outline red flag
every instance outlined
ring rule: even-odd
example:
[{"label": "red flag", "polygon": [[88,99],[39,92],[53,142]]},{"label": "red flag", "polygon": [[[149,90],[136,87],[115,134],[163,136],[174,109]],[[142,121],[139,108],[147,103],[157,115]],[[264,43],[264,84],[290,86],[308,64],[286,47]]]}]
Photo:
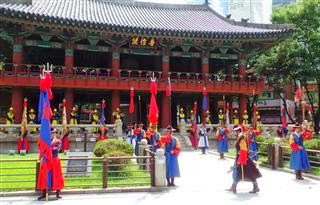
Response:
[{"label": "red flag", "polygon": [[130,93],[130,100],[129,113],[131,113],[131,115],[134,111],[134,90],[135,89],[131,88]]},{"label": "red flag", "polygon": [[297,91],[296,92],[295,101],[298,102],[300,101],[301,97],[301,88],[299,84]]},{"label": "red flag", "polygon": [[156,98],[155,96],[157,93],[157,86],[155,80],[155,78],[153,78],[151,84],[151,97],[150,101],[149,114],[148,118],[150,123],[152,123],[152,125],[156,125],[158,122],[158,114],[159,112],[158,107],[156,102]]},{"label": "red flag", "polygon": [[281,111],[281,116],[282,126],[283,128],[287,128],[287,126],[286,115],[284,106],[282,106]]},{"label": "red flag", "polygon": [[168,84],[166,88],[166,96],[169,97],[171,96],[171,82],[169,77],[168,79]]}]

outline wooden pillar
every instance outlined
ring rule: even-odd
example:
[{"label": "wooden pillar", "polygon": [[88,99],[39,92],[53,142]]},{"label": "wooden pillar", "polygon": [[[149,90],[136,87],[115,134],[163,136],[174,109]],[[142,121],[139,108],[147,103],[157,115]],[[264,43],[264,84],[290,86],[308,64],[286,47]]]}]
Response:
[{"label": "wooden pillar", "polygon": [[112,114],[116,109],[120,107],[120,91],[118,90],[114,90],[112,91],[111,102],[111,118],[113,123],[114,123],[114,119],[112,115]]},{"label": "wooden pillar", "polygon": [[209,67],[209,63],[208,52],[203,52],[202,57],[202,67],[201,65],[202,69],[203,80],[205,80],[205,82],[208,82]]},{"label": "wooden pillar", "polygon": [[244,109],[245,110],[247,109],[247,105],[248,99],[246,95],[240,94],[238,98],[239,100],[238,99],[239,103],[239,118],[241,124],[243,120]]},{"label": "wooden pillar", "polygon": [[13,112],[15,117],[14,123],[17,124],[21,123],[22,118],[23,106],[23,90],[22,88],[18,88],[14,87],[16,88],[12,88],[11,95],[12,93],[11,100],[11,107],[13,108]]},{"label": "wooden pillar", "polygon": [[120,47],[117,45],[112,45],[112,71],[111,75],[115,77],[118,77],[119,76],[120,62]]},{"label": "wooden pillar", "polygon": [[233,96],[226,96],[226,98],[225,98],[227,103],[229,103],[230,109],[229,115],[230,119],[230,122],[232,125],[233,121],[233,104],[232,106],[233,102]]},{"label": "wooden pillar", "polygon": [[169,125],[171,125],[171,121],[172,117],[171,112],[171,108],[169,100],[169,97],[165,95],[167,94],[164,92],[162,92],[162,96],[161,113],[161,128],[165,128]]},{"label": "wooden pillar", "polygon": [[69,73],[73,73],[74,61],[74,54],[73,43],[70,41],[69,40],[66,44],[65,49],[65,65],[66,71],[64,72]]},{"label": "wooden pillar", "polygon": [[243,52],[241,52],[239,58],[239,76],[242,77],[240,78],[244,80],[246,78],[244,78],[246,74],[246,69],[247,63],[246,54]]},{"label": "wooden pillar", "polygon": [[169,56],[169,51],[167,49],[163,49],[162,62],[162,74],[163,78],[167,78],[169,76],[168,73],[170,69],[169,64],[170,57]]},{"label": "wooden pillar", "polygon": [[13,44],[13,52],[12,61],[15,66],[16,64],[15,68],[18,69],[15,71],[17,71],[21,70],[22,66],[20,65],[24,63],[23,60],[23,39],[21,38],[15,38]]},{"label": "wooden pillar", "polygon": [[70,114],[72,109],[74,106],[74,93],[73,89],[66,89],[64,92],[64,97],[66,100],[66,107],[67,119],[68,124],[70,119]]}]

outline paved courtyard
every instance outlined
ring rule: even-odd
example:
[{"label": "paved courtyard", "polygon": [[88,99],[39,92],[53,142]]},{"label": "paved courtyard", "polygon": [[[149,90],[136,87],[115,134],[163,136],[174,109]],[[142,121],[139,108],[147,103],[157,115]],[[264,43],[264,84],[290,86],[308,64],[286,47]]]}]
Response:
[{"label": "paved courtyard", "polygon": [[[215,155],[209,154],[205,155],[195,152],[182,152],[179,158],[181,173],[182,177],[176,180],[177,187],[171,188],[167,191],[158,193],[113,193],[101,194],[79,195],[65,195],[60,201],[50,201],[49,204],[84,204],[88,205],[101,204],[112,204],[116,205],[129,204],[141,204],[145,205],[156,204],[226,204],[270,204],[270,205],[277,204],[304,204],[309,203],[318,204],[320,200],[320,181],[309,179],[302,181],[295,181],[294,175],[278,171],[274,171],[266,168],[260,168],[263,175],[258,181],[261,191],[257,194],[251,194],[247,193],[252,189],[252,184],[247,182],[238,184],[238,194],[229,193],[224,190],[232,184],[231,174],[226,174],[234,160],[221,160]],[[9,198],[1,198],[1,205],[5,205],[12,204],[16,205],[25,204],[42,204],[46,203],[36,201],[35,197],[13,197]]]}]

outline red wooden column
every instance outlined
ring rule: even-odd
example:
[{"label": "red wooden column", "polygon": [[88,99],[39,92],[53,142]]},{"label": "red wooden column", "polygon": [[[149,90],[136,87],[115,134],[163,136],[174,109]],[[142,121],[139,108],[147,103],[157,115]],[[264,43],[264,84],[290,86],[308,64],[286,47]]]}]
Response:
[{"label": "red wooden column", "polygon": [[112,45],[112,71],[111,75],[115,77],[118,77],[119,76],[119,72],[118,72],[120,68],[120,47],[117,45]]},{"label": "red wooden column", "polygon": [[162,92],[162,96],[161,109],[161,128],[165,128],[169,125],[171,125],[171,111],[170,107],[171,108],[169,100],[169,98],[170,97],[166,96],[166,92]]},{"label": "red wooden column", "polygon": [[111,102],[111,118],[113,123],[114,123],[114,119],[112,115],[112,114],[116,109],[120,107],[120,91],[118,90],[114,90],[112,91]]},{"label": "red wooden column", "polygon": [[14,65],[18,65],[14,68],[16,68],[18,72],[21,68],[21,64],[23,64],[23,42],[24,42],[22,38],[16,38],[14,39],[13,48],[13,56],[12,61]]},{"label": "red wooden column", "polygon": [[225,99],[227,103],[229,103],[230,110],[229,115],[231,125],[233,122],[233,96],[226,96]]},{"label": "red wooden column", "polygon": [[65,46],[65,63],[66,73],[73,73],[74,61],[74,54],[73,43],[70,41],[68,41]]},{"label": "red wooden column", "polygon": [[245,110],[247,109],[247,105],[248,99],[246,95],[242,94],[240,94],[238,98],[239,100],[238,99],[239,103],[239,119],[241,124],[243,120],[244,109]]},{"label": "red wooden column", "polygon": [[203,52],[202,55],[202,60],[201,58],[202,62],[201,61],[202,65],[201,67],[202,67],[201,71],[202,69],[203,80],[205,80],[205,82],[208,82],[209,67],[209,63],[208,52]]},{"label": "red wooden column", "polygon": [[[239,56],[239,74],[241,81],[245,81],[246,72],[247,62],[247,57],[246,53],[242,52],[241,52]],[[244,111],[247,107],[247,97],[245,95],[241,94],[240,94],[238,98],[239,106],[239,119],[241,124],[242,122],[242,118]]]},{"label": "red wooden column", "polygon": [[11,92],[12,96],[11,97],[11,106],[13,109],[14,114],[15,118],[14,122],[17,124],[21,123],[23,108],[23,89],[18,87],[14,87]]},{"label": "red wooden column", "polygon": [[64,97],[66,100],[66,105],[67,119],[68,124],[70,119],[70,114],[72,109],[74,106],[74,93],[73,89],[65,89],[64,93]]},{"label": "red wooden column", "polygon": [[168,49],[163,49],[162,62],[162,74],[163,78],[167,78],[169,76],[168,74],[170,69],[169,64],[170,56],[169,58],[169,53]]}]

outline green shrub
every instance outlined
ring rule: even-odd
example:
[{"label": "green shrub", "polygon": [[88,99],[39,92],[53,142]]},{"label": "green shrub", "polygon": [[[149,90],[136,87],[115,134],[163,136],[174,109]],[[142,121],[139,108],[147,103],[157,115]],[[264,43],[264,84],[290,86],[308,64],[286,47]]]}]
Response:
[{"label": "green shrub", "polygon": [[122,152],[126,154],[128,156],[132,156],[132,155],[134,151],[132,145],[125,141],[117,139],[110,139],[106,140],[98,141],[94,148],[93,153],[94,151],[95,156],[100,157],[105,155],[108,154],[116,152]]},{"label": "green shrub", "polygon": [[312,140],[305,141],[304,146],[305,144],[306,149],[319,150],[320,150],[320,139],[310,139]]},{"label": "green shrub", "polygon": [[[124,164],[128,164],[130,163],[130,159],[121,159],[117,158],[119,159],[108,159],[109,170],[123,170],[127,167],[126,165],[120,166],[111,166],[114,165]],[[113,151],[104,155],[104,157],[126,157],[131,156],[121,151]]]},{"label": "green shrub", "polygon": [[274,137],[270,137],[272,138],[268,138],[266,141],[267,144],[273,144],[274,142]]},{"label": "green shrub", "polygon": [[257,136],[256,139],[257,142],[265,142],[266,140],[266,138],[265,137],[260,135],[261,136]]},{"label": "green shrub", "polygon": [[320,141],[320,135],[313,135],[312,139],[319,139]]}]

